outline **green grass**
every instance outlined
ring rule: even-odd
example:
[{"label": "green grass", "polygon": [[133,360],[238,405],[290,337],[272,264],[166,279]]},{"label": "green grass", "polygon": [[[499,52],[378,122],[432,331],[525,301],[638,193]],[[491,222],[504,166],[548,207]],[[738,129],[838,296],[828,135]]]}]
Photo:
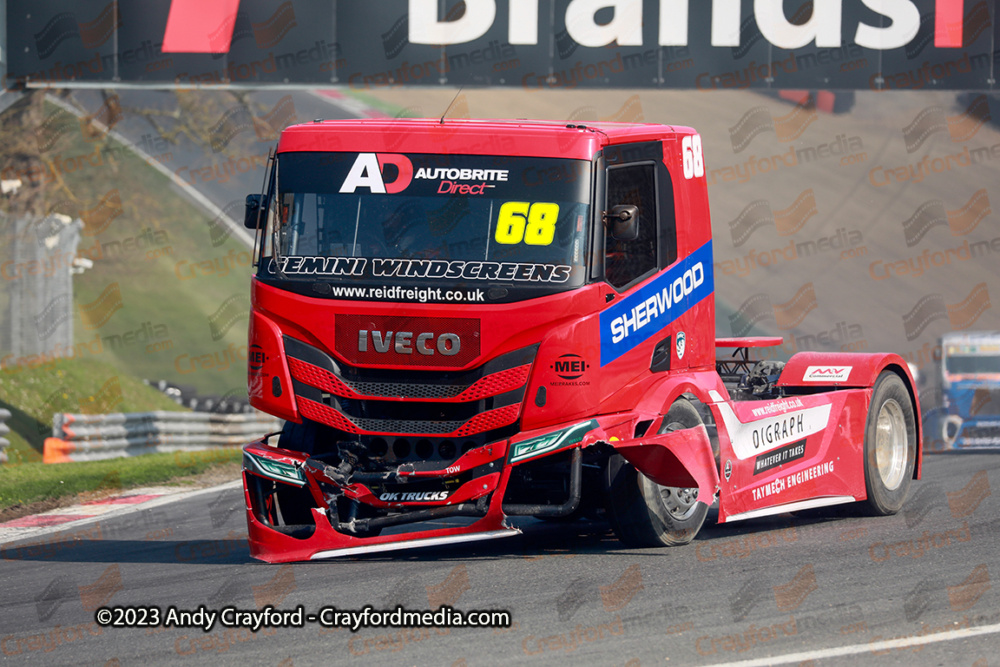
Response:
[{"label": "green grass", "polygon": [[116,366],[93,358],[63,359],[33,368],[7,370],[0,375],[0,406],[11,411],[12,417],[6,421],[11,430],[8,439],[12,442],[8,449],[9,465],[40,460],[44,439],[52,435],[52,414],[62,412],[97,414],[112,412],[141,412],[155,410],[179,411],[184,409],[161,392],[120,371]]},{"label": "green grass", "polygon": [[200,473],[214,466],[236,463],[241,459],[241,449],[232,448],[221,450],[156,454],[100,461],[59,464],[26,463],[19,465],[0,466],[0,510],[41,501],[71,497],[83,492],[102,490],[113,491],[162,483],[178,477]]}]

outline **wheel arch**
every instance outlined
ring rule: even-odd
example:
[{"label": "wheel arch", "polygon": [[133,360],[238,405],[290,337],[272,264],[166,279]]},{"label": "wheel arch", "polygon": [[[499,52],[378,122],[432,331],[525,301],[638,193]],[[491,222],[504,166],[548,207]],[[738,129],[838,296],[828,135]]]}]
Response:
[{"label": "wheel arch", "polygon": [[650,412],[665,415],[673,404],[680,398],[685,397],[698,407],[702,406],[706,408],[713,400],[709,392],[716,391],[728,399],[728,392],[715,370],[708,372],[691,373],[669,377],[647,394],[647,398],[640,402],[637,408]]},{"label": "wheel arch", "polygon": [[[887,370],[897,374],[902,380],[911,399],[916,424],[917,454],[914,469],[914,479],[919,479],[922,468],[922,421],[915,383],[907,363],[900,355],[892,353],[853,353],[801,352],[792,356],[786,364],[776,386],[783,388],[808,388],[815,391],[832,391],[849,388],[873,388],[880,374]],[[809,369],[814,367],[831,368],[850,368],[845,377],[838,381],[818,381],[807,379]]]}]

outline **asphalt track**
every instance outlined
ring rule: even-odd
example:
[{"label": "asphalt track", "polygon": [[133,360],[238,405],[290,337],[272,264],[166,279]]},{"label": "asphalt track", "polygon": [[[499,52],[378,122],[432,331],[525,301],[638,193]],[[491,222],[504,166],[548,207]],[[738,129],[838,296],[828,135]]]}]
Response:
[{"label": "asphalt track", "polygon": [[[1000,633],[1000,594],[996,589],[1000,497],[990,491],[1000,480],[1000,457],[987,454],[930,456],[925,460],[925,478],[913,486],[903,513],[883,518],[852,516],[798,518],[786,515],[727,525],[707,524],[691,546],[669,549],[624,549],[602,521],[554,524],[524,519],[522,535],[488,542],[288,565],[268,565],[249,558],[241,489],[233,485],[147,511],[120,516],[2,547],[4,593],[0,607],[0,655],[5,664],[93,665],[214,664],[332,664],[360,658],[372,664],[480,664],[569,662],[592,665],[715,664],[758,660],[747,664],[785,664],[984,665],[993,663]],[[459,610],[509,609],[514,623],[509,629],[326,629],[317,624],[252,632],[216,626],[213,630],[97,628],[94,609],[103,606],[127,605],[257,609],[269,605],[289,611],[301,604],[308,614],[323,607],[428,610],[445,603]]]}]

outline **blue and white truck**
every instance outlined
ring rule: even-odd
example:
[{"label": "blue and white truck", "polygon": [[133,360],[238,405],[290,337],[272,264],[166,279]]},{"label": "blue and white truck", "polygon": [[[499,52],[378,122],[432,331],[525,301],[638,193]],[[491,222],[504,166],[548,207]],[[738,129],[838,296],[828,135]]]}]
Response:
[{"label": "blue and white truck", "polygon": [[926,441],[929,449],[950,450],[1000,448],[1000,331],[952,332],[942,337],[940,362],[934,365],[934,378],[928,378],[930,391],[940,390],[940,402],[937,408],[925,411]]}]

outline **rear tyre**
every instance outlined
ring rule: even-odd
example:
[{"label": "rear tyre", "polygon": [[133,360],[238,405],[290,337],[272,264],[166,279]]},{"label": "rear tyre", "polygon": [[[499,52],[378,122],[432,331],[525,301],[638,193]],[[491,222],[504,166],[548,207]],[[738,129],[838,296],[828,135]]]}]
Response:
[{"label": "rear tyre", "polygon": [[916,423],[912,400],[902,379],[895,372],[883,371],[876,381],[867,418],[864,447],[865,477],[867,499],[863,505],[868,513],[876,515],[889,515],[897,513],[903,505],[913,474],[916,457]]},{"label": "rear tyre", "polygon": [[[652,547],[677,546],[689,543],[696,535],[704,522],[708,508],[706,504],[697,502],[698,490],[694,488],[665,487],[657,484],[638,471],[619,454],[614,454],[609,459],[607,467],[607,509],[611,526],[621,542],[630,547]],[[698,411],[686,399],[679,399],[669,409],[659,433],[695,427],[703,423]]]}]

